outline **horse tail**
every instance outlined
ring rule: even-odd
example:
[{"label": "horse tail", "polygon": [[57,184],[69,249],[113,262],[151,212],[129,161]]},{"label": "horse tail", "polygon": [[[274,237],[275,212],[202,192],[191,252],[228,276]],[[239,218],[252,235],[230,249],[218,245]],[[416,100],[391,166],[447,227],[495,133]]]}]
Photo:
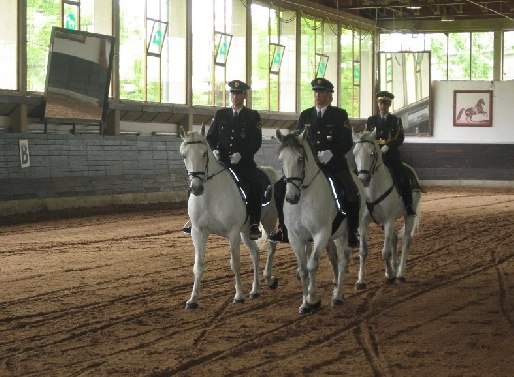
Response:
[{"label": "horse tail", "polygon": [[456,119],[458,120],[462,117],[461,116],[465,109],[463,107],[459,112]]}]

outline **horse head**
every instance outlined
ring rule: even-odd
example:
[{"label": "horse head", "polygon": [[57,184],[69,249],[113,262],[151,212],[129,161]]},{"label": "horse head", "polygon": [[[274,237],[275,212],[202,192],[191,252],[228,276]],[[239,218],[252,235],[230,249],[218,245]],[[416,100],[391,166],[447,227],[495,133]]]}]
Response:
[{"label": "horse head", "polygon": [[189,189],[194,196],[202,195],[204,191],[204,184],[209,178],[208,174],[209,164],[209,157],[214,157],[205,137],[205,126],[202,126],[200,133],[196,131],[185,131],[181,125],[179,132],[180,136],[183,140],[183,141],[180,147],[180,153],[183,157],[185,166],[188,174],[189,184]]},{"label": "horse head", "polygon": [[306,177],[306,166],[309,161],[313,162],[312,153],[307,140],[307,133],[304,129],[303,133],[293,132],[284,136],[278,128],[276,134],[277,138],[281,143],[278,152],[279,158],[285,178],[286,186],[286,193],[285,200],[291,204],[297,204],[300,200],[302,188],[304,188],[304,181]]},{"label": "horse head", "polygon": [[353,131],[353,140],[355,145],[353,151],[354,156],[357,169],[357,175],[365,187],[368,187],[372,176],[377,170],[382,160],[381,151],[375,139],[376,130],[371,131],[365,131],[357,132]]}]

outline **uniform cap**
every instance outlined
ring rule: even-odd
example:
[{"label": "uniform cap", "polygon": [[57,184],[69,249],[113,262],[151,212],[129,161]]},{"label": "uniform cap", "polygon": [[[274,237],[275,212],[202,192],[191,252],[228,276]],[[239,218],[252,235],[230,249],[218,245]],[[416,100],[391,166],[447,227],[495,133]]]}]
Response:
[{"label": "uniform cap", "polygon": [[334,92],[334,87],[332,83],[328,80],[324,78],[316,78],[311,82],[312,88],[312,90],[317,91],[328,91],[332,93]]},{"label": "uniform cap", "polygon": [[378,102],[387,102],[391,103],[394,98],[394,95],[391,93],[387,91],[381,91],[377,93],[376,96]]},{"label": "uniform cap", "polygon": [[230,92],[243,92],[250,89],[250,85],[249,87],[245,82],[238,80],[233,80],[228,83],[228,84]]}]

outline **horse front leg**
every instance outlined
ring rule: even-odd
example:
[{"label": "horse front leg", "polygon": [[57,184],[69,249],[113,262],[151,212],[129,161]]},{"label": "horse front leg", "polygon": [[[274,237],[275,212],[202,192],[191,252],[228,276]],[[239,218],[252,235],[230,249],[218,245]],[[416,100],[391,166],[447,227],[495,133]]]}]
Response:
[{"label": "horse front leg", "polygon": [[335,248],[335,253],[337,256],[337,272],[335,281],[336,285],[333,291],[332,300],[332,306],[339,306],[343,304],[344,295],[343,292],[343,282],[344,274],[347,270],[349,255],[349,251],[350,249],[346,247],[347,243],[347,233],[346,236],[340,237],[335,243],[330,241],[328,247]]},{"label": "horse front leg", "polygon": [[306,298],[306,302],[308,306],[308,311],[303,313],[310,313],[317,309],[321,306],[321,299],[317,291],[317,284],[316,282],[320,256],[323,250],[327,245],[328,237],[324,238],[321,242],[315,236],[314,243],[314,247],[312,252],[307,261],[308,281],[308,293]]},{"label": "horse front leg", "polygon": [[399,265],[397,272],[397,279],[401,282],[406,282],[406,264],[408,253],[412,243],[412,235],[415,218],[410,216],[405,218],[405,226],[404,233],[402,241],[402,252]]},{"label": "horse front leg", "polygon": [[309,305],[307,300],[308,296],[309,274],[307,268],[307,258],[309,245],[303,244],[290,232],[289,237],[290,243],[293,250],[296,256],[298,266],[296,274],[301,283],[302,289],[302,303],[299,308],[299,313],[304,314],[309,312]]},{"label": "horse front leg", "polygon": [[252,289],[250,293],[250,298],[256,298],[260,296],[260,283],[259,276],[260,266],[259,249],[256,242],[250,239],[247,233],[241,233],[244,242],[248,248],[251,258],[253,266],[253,278]]},{"label": "horse front leg", "polygon": [[198,308],[198,301],[200,289],[200,284],[201,280],[204,270],[204,263],[206,247],[207,242],[208,234],[204,234],[197,229],[193,227],[192,230],[192,236],[193,242],[195,249],[195,260],[193,268],[194,278],[194,282],[192,292],[190,298],[186,303],[185,309],[194,309]]},{"label": "horse front leg", "polygon": [[360,229],[361,235],[360,239],[359,256],[359,268],[358,279],[355,285],[355,290],[363,290],[367,288],[366,277],[366,271],[365,267],[368,254],[369,225],[370,219],[366,218],[362,220]]},{"label": "horse front leg", "polygon": [[382,257],[385,263],[386,267],[385,276],[388,283],[394,282],[396,277],[396,272],[393,266],[392,260],[393,252],[393,243],[396,237],[396,233],[394,221],[392,221],[384,224],[384,243],[382,251]]},{"label": "horse front leg", "polygon": [[236,233],[229,236],[229,241],[231,253],[230,265],[234,273],[235,281],[235,290],[236,292],[233,301],[235,303],[244,303],[245,299],[244,300],[243,287],[240,272],[241,268],[240,257],[240,243],[241,239],[239,233]]}]

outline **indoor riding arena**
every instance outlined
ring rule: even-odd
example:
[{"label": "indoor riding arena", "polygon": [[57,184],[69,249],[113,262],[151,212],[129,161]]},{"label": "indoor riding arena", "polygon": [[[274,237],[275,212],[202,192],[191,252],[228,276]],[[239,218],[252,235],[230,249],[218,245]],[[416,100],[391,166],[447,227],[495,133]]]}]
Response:
[{"label": "indoor riding arena", "polygon": [[[2,0],[0,19],[0,343],[0,377],[85,376],[289,377],[310,376],[387,377],[514,377],[514,129],[511,118],[514,89],[514,8],[511,1],[429,0],[128,0],[38,1]],[[208,191],[218,165],[214,147],[204,143],[202,131],[216,130],[215,116],[231,107],[240,116],[232,94],[234,81],[243,86],[244,106],[258,111],[255,126],[263,134],[260,147],[254,158],[257,165],[275,168],[278,178],[284,174],[278,156],[281,137],[296,129],[302,111],[317,108],[315,82],[329,83],[326,107],[345,108],[354,139],[383,105],[379,93],[386,93],[398,130],[403,130],[402,161],[414,168],[423,191],[416,214],[419,225],[408,252],[405,278],[387,279],[383,256],[384,226],[370,222],[364,289],[355,289],[359,278],[359,248],[350,249],[348,268],[344,275],[342,305],[331,305],[337,288],[327,251],[322,252],[315,282],[322,304],[305,311],[297,258],[290,243],[278,243],[271,268],[278,286],[268,287],[264,271],[268,256],[265,232],[259,240],[259,294],[253,286],[254,269],[248,248],[240,241],[243,302],[234,299],[237,284],[228,239],[212,233],[208,238],[197,306],[192,304],[195,261],[201,260],[200,213],[237,206],[240,220],[245,218],[241,195],[229,195],[240,190],[227,179],[226,200],[208,200],[201,212],[191,202]],[[194,140],[199,169],[185,169],[189,158],[181,148],[190,132],[200,132]],[[369,187],[365,191],[368,211],[379,201]],[[232,118],[223,126],[239,135],[246,135]],[[403,217],[395,221],[401,256]],[[183,228],[192,218],[196,246]],[[345,156],[352,170],[357,159],[349,150]],[[380,164],[385,149],[370,154]],[[236,241],[240,221],[233,226]],[[240,229],[249,238],[249,225]],[[309,189],[302,181],[297,190]]]}]

